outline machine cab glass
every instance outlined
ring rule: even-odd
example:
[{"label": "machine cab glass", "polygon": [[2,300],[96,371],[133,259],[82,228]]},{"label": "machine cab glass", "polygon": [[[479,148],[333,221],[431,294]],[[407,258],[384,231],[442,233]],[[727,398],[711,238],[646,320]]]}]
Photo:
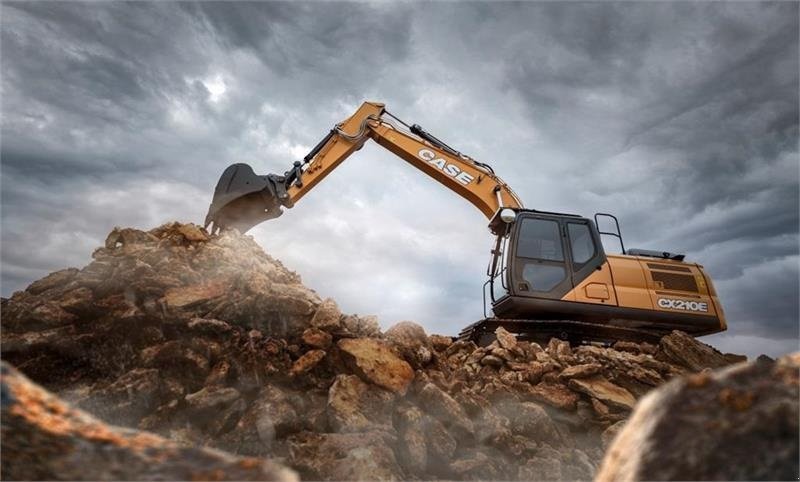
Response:
[{"label": "machine cab glass", "polygon": [[561,298],[602,263],[605,257],[596,232],[589,220],[578,216],[532,213],[523,213],[517,220],[513,229],[509,257],[510,262],[508,271],[510,291],[516,295],[555,299]]}]

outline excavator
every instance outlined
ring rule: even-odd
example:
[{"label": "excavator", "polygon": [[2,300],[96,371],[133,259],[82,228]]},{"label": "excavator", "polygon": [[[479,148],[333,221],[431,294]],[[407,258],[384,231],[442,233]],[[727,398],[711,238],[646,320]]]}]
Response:
[{"label": "excavator", "polygon": [[[502,327],[524,339],[548,341],[553,336],[575,343],[613,343],[617,341],[655,341],[676,328],[697,337],[726,330],[726,320],[712,281],[701,265],[685,261],[683,254],[640,249],[625,249],[617,218],[607,213],[596,213],[593,220],[579,215],[526,209],[517,194],[495,173],[491,166],[463,154],[415,124],[409,125],[389,112],[383,103],[364,102],[353,115],[338,124],[303,158],[282,175],[257,175],[247,163],[228,166],[219,180],[204,224],[212,233],[231,228],[244,233],[259,223],[282,215],[283,209],[292,207],[368,140],[372,140],[473,204],[489,219],[488,229],[495,236],[483,289],[484,318],[462,329],[459,338],[489,344],[496,328]],[[606,253],[600,235],[617,237],[622,254]],[[600,219],[614,230],[599,231]]]}]

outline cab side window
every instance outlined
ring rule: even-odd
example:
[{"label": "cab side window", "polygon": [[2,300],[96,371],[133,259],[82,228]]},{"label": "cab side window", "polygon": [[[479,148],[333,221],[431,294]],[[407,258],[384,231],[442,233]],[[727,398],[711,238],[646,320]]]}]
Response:
[{"label": "cab side window", "polygon": [[573,268],[576,270],[580,268],[595,256],[596,252],[596,247],[588,225],[584,223],[568,223],[567,225],[573,261]]},{"label": "cab side window", "polygon": [[517,246],[516,256],[519,260],[520,275],[531,291],[542,292],[548,292],[567,279],[567,273],[562,245],[561,229],[558,222],[552,220],[527,218],[522,220]]},{"label": "cab side window", "polygon": [[525,219],[522,225],[517,248],[517,256],[542,260],[553,261],[564,261],[558,222],[549,220],[537,219]]}]

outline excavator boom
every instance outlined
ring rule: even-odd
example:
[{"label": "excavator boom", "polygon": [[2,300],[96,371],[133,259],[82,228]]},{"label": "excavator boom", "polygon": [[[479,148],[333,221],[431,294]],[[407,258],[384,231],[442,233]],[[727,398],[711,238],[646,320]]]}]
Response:
[{"label": "excavator boom", "polygon": [[311,151],[302,161],[295,161],[292,167],[282,175],[257,176],[247,164],[235,164],[227,168],[219,180],[205,222],[206,226],[213,225],[214,230],[221,228],[235,228],[243,232],[264,221],[280,216],[283,207],[290,208],[367,141],[371,139],[472,203],[489,219],[502,207],[521,208],[523,204],[509,186],[496,175],[488,165],[474,160],[450,147],[417,125],[409,126],[387,112],[383,103],[365,102],[351,117],[336,125]]}]

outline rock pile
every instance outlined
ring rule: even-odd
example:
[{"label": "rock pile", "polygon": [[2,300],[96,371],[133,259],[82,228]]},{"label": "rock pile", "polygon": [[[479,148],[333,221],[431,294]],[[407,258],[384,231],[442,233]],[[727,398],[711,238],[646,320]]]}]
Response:
[{"label": "rock pile", "polygon": [[375,318],[342,314],[333,300],[324,300],[301,284],[300,278],[263,252],[250,238],[230,231],[213,237],[197,226],[174,223],[146,232],[133,229],[115,229],[87,267],[55,272],[2,302],[2,358],[59,396],[107,422],[154,432],[185,446],[213,447],[241,455],[273,458],[297,470],[303,479],[347,480],[434,479],[574,480],[592,478],[609,442],[642,395],[675,376],[741,361],[743,357],[724,355],[678,331],[666,337],[657,345],[620,342],[612,347],[571,345],[555,339],[545,346],[519,340],[499,328],[496,340],[486,347],[427,333],[415,323],[403,322],[382,333]]},{"label": "rock pile", "polygon": [[294,472],[277,464],[256,458],[236,457],[214,450],[182,446],[154,435],[123,428],[111,427],[80,410],[76,410],[34,384],[12,367],[3,362],[0,366],[0,389],[2,393],[2,430],[3,450],[2,479],[7,480],[249,480],[293,482],[299,480]]}]

